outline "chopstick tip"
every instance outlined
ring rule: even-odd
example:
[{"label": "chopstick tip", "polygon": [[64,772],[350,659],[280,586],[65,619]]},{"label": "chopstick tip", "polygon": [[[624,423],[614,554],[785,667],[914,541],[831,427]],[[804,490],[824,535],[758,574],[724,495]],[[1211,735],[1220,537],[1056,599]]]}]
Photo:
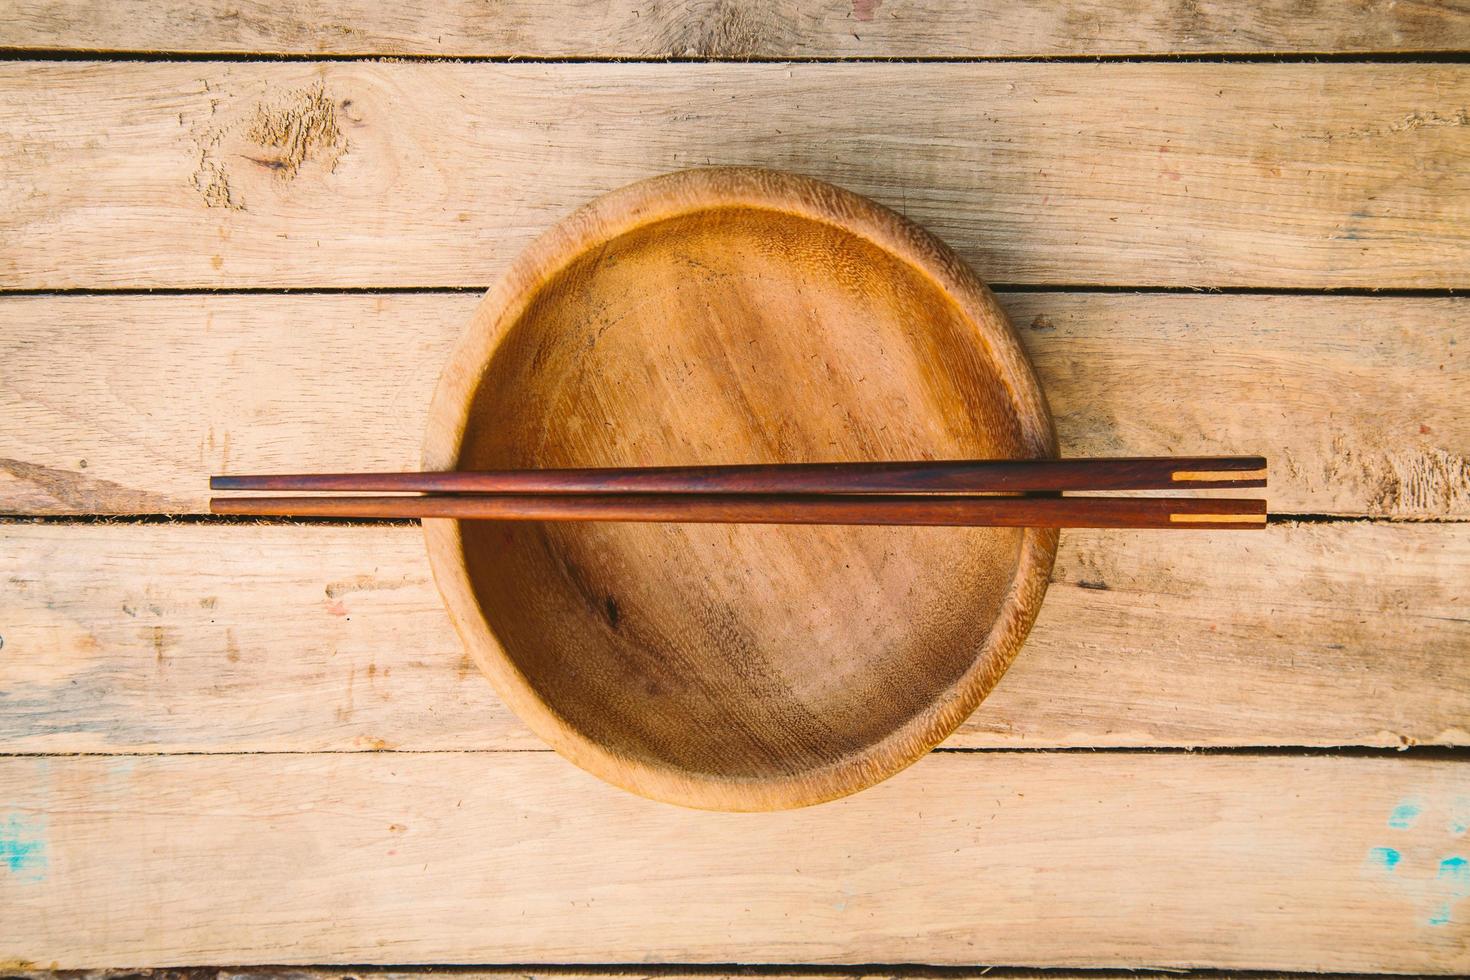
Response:
[{"label": "chopstick tip", "polygon": [[209,499],[209,513],[216,515],[239,515],[242,511],[241,505],[246,502],[244,498],[221,498],[215,497]]}]

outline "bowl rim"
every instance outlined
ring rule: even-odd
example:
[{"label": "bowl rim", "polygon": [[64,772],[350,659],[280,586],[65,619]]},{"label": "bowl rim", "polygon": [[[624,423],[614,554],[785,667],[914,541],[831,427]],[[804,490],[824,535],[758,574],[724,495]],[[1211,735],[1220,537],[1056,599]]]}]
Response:
[{"label": "bowl rim", "polygon": [[[778,211],[836,226],[866,239],[928,276],[960,308],[1005,384],[1020,423],[1022,437],[1036,458],[1056,456],[1055,428],[1040,385],[1010,321],[988,288],[949,247],[907,218],[860,195],[810,177],[752,167],[709,167],[663,174],[615,189],[578,209],[534,239],[486,293],[446,363],[431,404],[422,457],[424,471],[454,469],[480,379],[507,331],[522,318],[537,290],[588,250],[642,226],[710,208],[741,207]],[[1024,528],[1017,567],[988,635],[975,650],[972,665],[931,704],[876,741],[825,767],[780,775],[739,778],[690,771],[617,752],[589,739],[543,700],[500,643],[476,599],[464,556],[458,520],[424,519],[423,528],[434,579],[464,647],[503,700],[535,734],[568,760],[606,781],[644,797],[700,809],[754,811],[786,809],[833,800],[872,786],[916,762],[956,729],[988,695],[1015,657],[1039,610],[1052,571],[1058,538],[1057,529]]]}]

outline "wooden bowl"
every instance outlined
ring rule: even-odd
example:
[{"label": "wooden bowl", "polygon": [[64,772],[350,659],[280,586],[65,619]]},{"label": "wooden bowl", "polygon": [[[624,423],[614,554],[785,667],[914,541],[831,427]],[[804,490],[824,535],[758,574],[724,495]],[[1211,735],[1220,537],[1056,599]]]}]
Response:
[{"label": "wooden bowl", "polygon": [[[669,174],[614,191],[563,220],[532,245],[488,293],[444,372],[432,409],[423,463],[428,470],[992,457],[1033,458],[1054,455],[1054,428],[1027,358],[995,298],[947,247],[908,221],[864,198],[808,178],[770,171],[719,168]],[[464,644],[508,704],[538,735],[573,762],[616,785],[652,798],[706,809],[767,810],[817,803],[870,786],[915,761],[955,729],[995,685],[1022,643],[1045,593],[1058,537],[1055,530],[424,521],[433,572]]]}]

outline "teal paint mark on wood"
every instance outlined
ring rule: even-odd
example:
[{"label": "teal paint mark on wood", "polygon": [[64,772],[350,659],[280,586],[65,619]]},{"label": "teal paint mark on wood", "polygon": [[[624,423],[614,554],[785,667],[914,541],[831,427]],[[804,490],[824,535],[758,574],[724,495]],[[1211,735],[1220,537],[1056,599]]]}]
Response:
[{"label": "teal paint mark on wood", "polygon": [[1374,847],[1369,850],[1369,860],[1375,866],[1391,874],[1401,859],[1401,854],[1397,849],[1390,847]]},{"label": "teal paint mark on wood", "polygon": [[1470,830],[1470,797],[1457,797],[1452,803],[1448,829],[1452,835],[1461,836]]},{"label": "teal paint mark on wood", "polygon": [[1406,799],[1398,803],[1390,814],[1387,822],[1389,827],[1395,829],[1409,829],[1413,827],[1423,809],[1423,804],[1416,799]]},{"label": "teal paint mark on wood", "polygon": [[1462,856],[1454,855],[1440,860],[1436,878],[1437,883],[1447,890],[1447,895],[1427,921],[1432,926],[1442,926],[1451,922],[1453,907],[1458,901],[1470,895],[1470,863]]},{"label": "teal paint mark on wood", "polygon": [[43,881],[49,862],[47,853],[45,827],[41,820],[13,813],[0,822],[0,866],[9,875],[25,881]]}]

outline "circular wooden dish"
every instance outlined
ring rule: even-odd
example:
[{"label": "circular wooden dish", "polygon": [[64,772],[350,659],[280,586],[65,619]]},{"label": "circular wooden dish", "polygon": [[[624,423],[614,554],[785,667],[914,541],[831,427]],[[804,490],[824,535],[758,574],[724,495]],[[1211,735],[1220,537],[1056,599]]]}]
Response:
[{"label": "circular wooden dish", "polygon": [[[424,462],[427,470],[993,457],[1032,458],[1054,455],[1052,420],[1024,352],[992,295],[949,249],[909,221],[859,196],[808,178],[770,171],[722,168],[673,173],[612,192],[567,218],[536,241],[487,295],[448,365],[432,406]],[[509,523],[426,520],[425,528],[434,574],[467,649],[519,717],[568,759],[614,784],[655,799],[712,809],[769,810],[818,803],[871,786],[921,757],[971,714],[1011,662],[1038,611],[1053,563],[1057,532],[1043,529]]]}]

